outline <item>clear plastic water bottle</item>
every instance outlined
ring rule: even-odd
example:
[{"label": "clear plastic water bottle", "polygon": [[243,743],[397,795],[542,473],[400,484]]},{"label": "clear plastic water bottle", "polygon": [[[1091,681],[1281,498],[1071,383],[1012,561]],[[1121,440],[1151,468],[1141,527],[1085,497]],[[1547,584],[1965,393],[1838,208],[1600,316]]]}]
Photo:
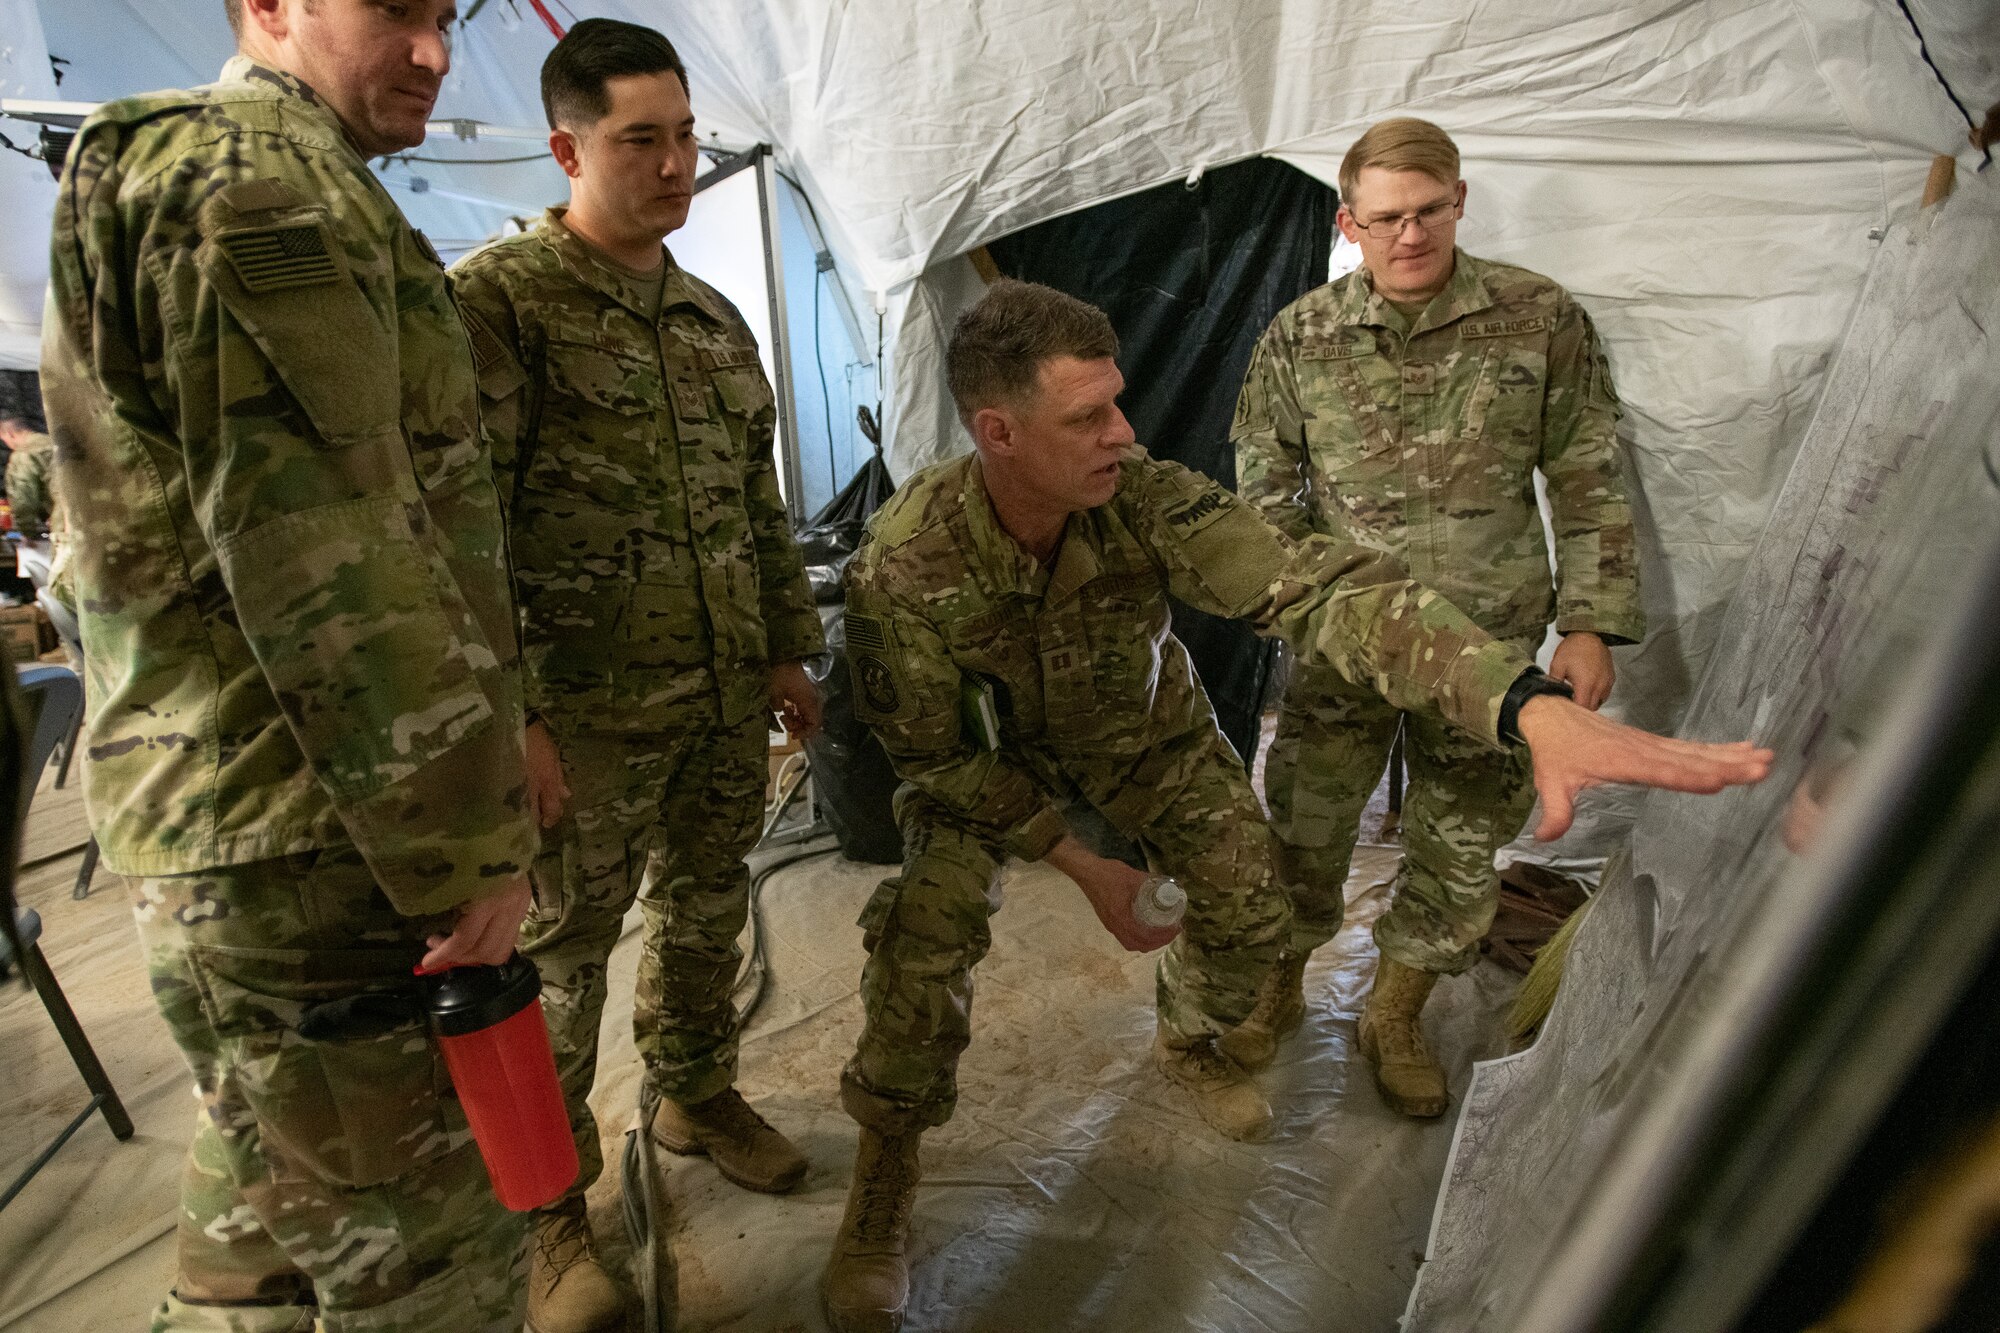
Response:
[{"label": "clear plastic water bottle", "polygon": [[1176,925],[1182,920],[1187,904],[1185,892],[1174,878],[1160,875],[1150,875],[1143,883],[1133,903],[1133,915],[1143,925],[1154,928],[1166,928]]}]

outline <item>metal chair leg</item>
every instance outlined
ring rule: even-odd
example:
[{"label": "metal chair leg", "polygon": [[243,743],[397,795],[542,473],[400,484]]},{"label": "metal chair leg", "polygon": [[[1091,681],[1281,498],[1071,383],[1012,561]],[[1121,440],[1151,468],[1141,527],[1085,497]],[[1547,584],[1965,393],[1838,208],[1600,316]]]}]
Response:
[{"label": "metal chair leg", "polygon": [[66,737],[62,743],[60,763],[53,784],[54,788],[59,789],[64,788],[80,738],[84,714],[79,710]]},{"label": "metal chair leg", "polygon": [[1386,813],[1383,822],[1383,836],[1400,832],[1406,774],[1405,739],[1407,728],[1399,723],[1390,753],[1387,769],[1388,788]]},{"label": "metal chair leg", "polygon": [[29,946],[20,959],[23,972],[36,991],[90,1091],[103,1101],[100,1108],[114,1137],[122,1141],[133,1136],[134,1126],[49,966],[38,943]]},{"label": "metal chair leg", "polygon": [[99,847],[94,835],[85,847],[72,894],[73,900],[83,900],[88,896],[99,857]]}]

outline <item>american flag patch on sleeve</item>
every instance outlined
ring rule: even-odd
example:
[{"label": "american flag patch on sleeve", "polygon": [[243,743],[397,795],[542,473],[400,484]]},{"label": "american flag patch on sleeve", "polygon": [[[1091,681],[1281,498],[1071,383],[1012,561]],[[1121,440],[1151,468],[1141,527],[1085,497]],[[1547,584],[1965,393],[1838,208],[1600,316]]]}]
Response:
[{"label": "american flag patch on sleeve", "polygon": [[241,231],[216,238],[248,292],[259,293],[337,282],[340,273],[319,226],[309,224]]}]

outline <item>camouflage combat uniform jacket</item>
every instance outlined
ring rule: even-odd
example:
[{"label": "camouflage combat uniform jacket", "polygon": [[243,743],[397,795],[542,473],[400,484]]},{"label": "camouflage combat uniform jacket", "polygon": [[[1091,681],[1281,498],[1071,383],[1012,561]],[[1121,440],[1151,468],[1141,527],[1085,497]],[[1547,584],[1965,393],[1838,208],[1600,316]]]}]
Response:
[{"label": "camouflage combat uniform jacket", "polygon": [[54,442],[47,434],[33,434],[10,454],[5,471],[6,492],[16,530],[27,538],[59,538],[62,525],[60,512],[55,500],[53,484]]},{"label": "camouflage combat uniform jacket", "polygon": [[183,874],[353,843],[401,913],[433,913],[493,891],[527,868],[536,842],[524,805],[521,700],[498,499],[480,440],[472,354],[434,250],[409,226],[332,115],[301,82],[235,59],[210,88],[144,95],[103,106],[78,133],[56,210],[42,380],[72,524],[73,570],[88,671],[87,801],[106,865],[128,876]]},{"label": "camouflage combat uniform jacket", "polygon": [[[880,735],[900,776],[1013,855],[1039,860],[1067,830],[1052,796],[1079,790],[1119,825],[1143,825],[1173,800],[1169,777],[1183,769],[1187,751],[1212,744],[1216,723],[1184,649],[1171,633],[1167,594],[1213,614],[1241,619],[1408,709],[1433,709],[1497,747],[1499,712],[1507,689],[1532,663],[1517,651],[1491,640],[1446,601],[1407,579],[1392,558],[1322,537],[1294,544],[1209,478],[1135,450],[1123,466],[1119,491],[1108,504],[1071,516],[1053,567],[1046,570],[1006,534],[992,508],[976,454],[919,471],[874,517],[849,573],[845,628],[856,681],[857,711]],[[989,688],[998,743],[983,744],[972,718]]]},{"label": "camouflage combat uniform jacket", "polygon": [[530,708],[567,731],[658,731],[688,699],[719,689],[726,725],[767,707],[768,666],[822,651],[822,630],[779,490],[773,458],[775,406],[751,333],[730,301],[674,264],[670,256],[657,321],[647,317],[634,279],[603,261],[552,209],[536,229],[483,248],[455,265],[452,278],[473,335],[495,472],[506,492]]},{"label": "camouflage combat uniform jacket", "polygon": [[[1497,638],[1539,635],[1552,621],[1559,632],[1590,631],[1615,644],[1644,636],[1632,518],[1616,455],[1617,399],[1589,317],[1560,286],[1530,271],[1457,252],[1453,279],[1414,324],[1375,292],[1365,268],[1309,293],[1280,312],[1255,349],[1232,428],[1242,496],[1293,538],[1325,532],[1390,554]],[[1539,466],[1547,481],[1560,586],[1552,584],[1532,475]]]}]

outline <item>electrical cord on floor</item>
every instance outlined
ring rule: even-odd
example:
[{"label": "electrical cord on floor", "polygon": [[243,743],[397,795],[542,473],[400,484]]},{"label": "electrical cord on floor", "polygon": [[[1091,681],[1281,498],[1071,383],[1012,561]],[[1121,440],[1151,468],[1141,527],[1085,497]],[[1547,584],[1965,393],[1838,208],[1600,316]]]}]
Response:
[{"label": "electrical cord on floor", "polygon": [[[834,849],[805,846],[762,867],[752,879],[749,891],[748,917],[751,940],[748,956],[732,991],[732,1000],[739,1008],[739,1028],[746,1027],[766,996],[769,978],[765,944],[765,928],[761,908],[761,890],[774,873],[809,858],[828,854]],[[801,752],[792,757],[800,761],[797,775],[788,787],[783,784],[792,763],[789,759],[778,775],[779,795],[760,835],[758,846],[770,837],[811,774],[810,760]]]},{"label": "electrical cord on floor", "polygon": [[[642,1304],[645,1333],[674,1333],[678,1314],[678,1282],[670,1248],[671,1216],[657,1162],[657,1148],[650,1131],[661,1097],[650,1080],[642,1077],[635,1123],[628,1131],[621,1163],[621,1202],[624,1222],[632,1250],[632,1264]],[[765,997],[769,981],[760,898],[763,885],[777,871],[838,849],[806,845],[761,867],[751,880],[747,904],[751,946],[730,998],[739,1011],[739,1029],[747,1025]],[[788,759],[777,775],[778,795],[765,822],[757,845],[761,847],[780,823],[810,775],[810,760],[801,752]]]}]

